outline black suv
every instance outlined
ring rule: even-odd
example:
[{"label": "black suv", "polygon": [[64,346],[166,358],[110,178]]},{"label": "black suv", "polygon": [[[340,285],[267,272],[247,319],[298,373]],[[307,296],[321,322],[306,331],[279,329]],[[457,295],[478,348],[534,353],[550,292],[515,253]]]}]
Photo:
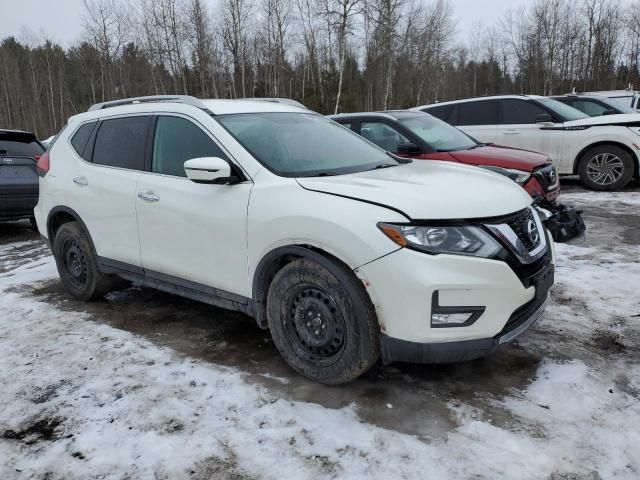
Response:
[{"label": "black suv", "polygon": [[614,100],[604,96],[587,94],[569,94],[565,95],[550,97],[556,100],[579,110],[591,117],[614,114],[636,114],[639,112],[630,107],[626,106],[620,101]]},{"label": "black suv", "polygon": [[0,129],[0,221],[29,218],[33,221],[33,210],[38,201],[38,176],[36,168],[36,162],[45,150],[43,146],[32,133],[21,131]]}]

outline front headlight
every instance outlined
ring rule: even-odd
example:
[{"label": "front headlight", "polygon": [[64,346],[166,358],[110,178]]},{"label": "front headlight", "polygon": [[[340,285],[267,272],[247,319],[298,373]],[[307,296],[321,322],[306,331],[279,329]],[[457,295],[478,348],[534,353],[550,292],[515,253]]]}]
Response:
[{"label": "front headlight", "polygon": [[528,181],[532,173],[524,171],[515,169],[511,169],[494,166],[482,166],[480,167],[500,174],[506,176],[517,183],[522,185]]},{"label": "front headlight", "polygon": [[400,225],[384,223],[379,223],[378,227],[392,240],[398,245],[432,254],[449,254],[466,255],[487,258],[493,258],[501,249],[500,244],[480,228],[473,226],[430,226]]}]

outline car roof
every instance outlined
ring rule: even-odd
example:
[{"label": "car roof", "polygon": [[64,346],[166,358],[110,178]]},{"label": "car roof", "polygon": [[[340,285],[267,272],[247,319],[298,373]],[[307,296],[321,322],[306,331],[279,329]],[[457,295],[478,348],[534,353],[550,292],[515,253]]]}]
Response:
[{"label": "car roof", "polygon": [[332,115],[328,115],[327,117],[336,121],[353,119],[365,117],[374,118],[380,118],[396,120],[407,117],[414,117],[417,115],[430,115],[424,112],[408,110],[385,110],[387,111],[367,112],[361,112],[343,113]]},{"label": "car roof", "polygon": [[35,135],[31,132],[21,130],[13,129],[0,129],[0,133],[14,134],[18,134]]},{"label": "car roof", "polygon": [[177,96],[162,96],[140,97],[116,100],[109,102],[99,103],[90,107],[88,111],[70,117],[69,122],[79,122],[87,120],[95,120],[107,116],[113,116],[130,114],[162,112],[185,112],[192,108],[197,108],[213,115],[256,113],[315,113],[302,106],[296,106],[297,102],[287,99],[198,99],[193,97],[176,95]]},{"label": "car roof", "polygon": [[496,95],[473,97],[448,101],[438,102],[430,104],[427,104],[411,108],[408,110],[415,111],[420,110],[424,108],[432,108],[437,106],[448,105],[471,102],[476,101],[482,101],[496,99],[541,99],[546,97],[538,95],[511,94],[509,95]]},{"label": "car roof", "polygon": [[594,93],[568,93],[570,94],[554,95],[549,97],[553,99],[564,98],[585,98],[604,99],[608,99],[610,98],[603,95]]}]

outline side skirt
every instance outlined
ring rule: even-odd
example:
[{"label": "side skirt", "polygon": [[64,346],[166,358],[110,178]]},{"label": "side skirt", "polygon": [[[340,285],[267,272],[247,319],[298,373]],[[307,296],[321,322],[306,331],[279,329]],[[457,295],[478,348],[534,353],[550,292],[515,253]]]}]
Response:
[{"label": "side skirt", "polygon": [[107,274],[115,274],[129,281],[140,283],[145,286],[198,301],[221,308],[229,310],[239,311],[255,318],[256,304],[252,299],[219,289],[169,275],[103,257],[97,257],[98,265],[101,272]]}]

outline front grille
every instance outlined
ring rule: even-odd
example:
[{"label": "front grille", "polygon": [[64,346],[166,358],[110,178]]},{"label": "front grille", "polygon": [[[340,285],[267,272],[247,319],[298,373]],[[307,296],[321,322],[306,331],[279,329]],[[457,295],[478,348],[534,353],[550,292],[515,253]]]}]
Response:
[{"label": "front grille", "polygon": [[535,170],[533,174],[545,190],[546,191],[550,190],[556,187],[558,183],[558,177],[556,169],[554,165],[549,164]]},{"label": "front grille", "polygon": [[531,209],[528,208],[523,210],[507,221],[508,224],[529,252],[537,247],[542,240],[542,232],[539,232]]}]

